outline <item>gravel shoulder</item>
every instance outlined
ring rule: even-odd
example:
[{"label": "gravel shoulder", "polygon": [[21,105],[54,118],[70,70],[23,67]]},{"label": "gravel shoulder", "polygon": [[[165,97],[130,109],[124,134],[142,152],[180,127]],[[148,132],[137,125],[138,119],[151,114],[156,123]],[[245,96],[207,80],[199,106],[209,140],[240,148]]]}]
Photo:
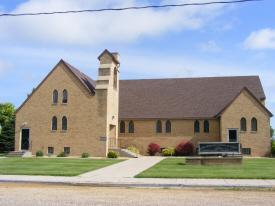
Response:
[{"label": "gravel shoulder", "polygon": [[17,206],[22,205],[105,205],[273,205],[275,200],[275,189],[256,189],[241,191],[236,191],[220,189],[206,188],[183,188],[179,189],[165,188],[124,188],[76,186],[60,185],[38,184],[16,183],[12,183],[0,182],[0,206],[11,205]]}]

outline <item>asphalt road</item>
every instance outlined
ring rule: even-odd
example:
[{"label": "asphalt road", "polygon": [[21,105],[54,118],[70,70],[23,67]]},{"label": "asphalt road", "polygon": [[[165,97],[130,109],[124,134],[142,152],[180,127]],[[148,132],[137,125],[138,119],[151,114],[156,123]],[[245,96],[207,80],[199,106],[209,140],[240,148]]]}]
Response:
[{"label": "asphalt road", "polygon": [[116,188],[108,187],[69,186],[65,185],[35,184],[19,183],[10,183],[0,182],[0,206],[13,205],[13,206],[44,205],[166,205],[237,205],[275,205],[275,189],[254,189],[242,191],[237,191],[209,188],[183,188],[179,189],[163,188],[124,188],[120,187]]}]

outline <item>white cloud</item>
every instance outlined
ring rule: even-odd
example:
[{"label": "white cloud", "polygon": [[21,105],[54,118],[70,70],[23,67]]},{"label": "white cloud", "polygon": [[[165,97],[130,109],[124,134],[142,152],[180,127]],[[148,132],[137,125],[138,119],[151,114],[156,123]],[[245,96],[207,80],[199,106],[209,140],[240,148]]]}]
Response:
[{"label": "white cloud", "polygon": [[248,36],[244,42],[244,48],[247,49],[255,50],[268,49],[275,49],[275,29],[266,28],[258,31],[254,31],[250,34],[249,38]]},{"label": "white cloud", "polygon": [[2,77],[13,68],[13,64],[9,61],[2,59],[0,59],[0,81]]},{"label": "white cloud", "polygon": [[175,77],[178,78],[187,78],[192,77],[193,73],[193,71],[192,70],[184,69],[182,71],[181,69]]},{"label": "white cloud", "polygon": [[200,47],[200,51],[205,52],[217,52],[221,50],[219,46],[217,45],[215,41],[211,40],[213,41],[209,41],[206,43],[201,43]]},{"label": "white cloud", "polygon": [[[6,21],[0,21],[0,41],[7,42],[13,41],[30,43],[50,44],[65,45],[63,44],[84,45],[93,45],[104,42],[128,42],[141,37],[152,37],[169,31],[194,30],[202,28],[210,21],[217,16],[221,14],[222,5],[213,5],[209,6],[203,6],[203,10],[201,6],[174,7],[163,9],[150,9],[117,11],[110,11],[89,13],[69,14],[44,15],[38,16],[4,17]],[[131,0],[127,1],[121,0],[108,0],[102,1],[76,0],[43,0],[39,1],[31,0],[18,6],[12,13],[45,12],[90,9],[109,8],[114,8],[133,6],[139,6],[149,4],[150,0],[142,4],[136,0]],[[191,2],[193,1],[176,1],[177,4]]]}]

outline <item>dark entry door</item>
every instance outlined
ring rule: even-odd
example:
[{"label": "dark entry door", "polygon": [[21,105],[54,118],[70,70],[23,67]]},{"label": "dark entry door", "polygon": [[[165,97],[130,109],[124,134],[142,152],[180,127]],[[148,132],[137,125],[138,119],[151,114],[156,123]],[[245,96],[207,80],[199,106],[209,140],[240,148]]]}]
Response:
[{"label": "dark entry door", "polygon": [[30,133],[30,129],[22,129],[21,132],[21,150],[29,150],[29,141]]},{"label": "dark entry door", "polygon": [[228,132],[228,141],[231,142],[238,142],[238,136],[237,129],[229,129]]}]

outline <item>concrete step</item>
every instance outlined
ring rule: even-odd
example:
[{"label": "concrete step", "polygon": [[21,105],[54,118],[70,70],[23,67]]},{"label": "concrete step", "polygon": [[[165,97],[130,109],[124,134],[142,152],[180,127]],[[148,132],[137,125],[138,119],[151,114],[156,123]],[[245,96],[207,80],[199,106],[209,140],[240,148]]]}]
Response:
[{"label": "concrete step", "polygon": [[127,149],[109,149],[109,151],[114,151],[119,153],[119,157],[123,157],[136,158],[141,157],[141,155],[135,153]]},{"label": "concrete step", "polygon": [[5,156],[10,157],[22,157],[25,153],[27,151],[11,151]]},{"label": "concrete step", "polygon": [[141,157],[141,155],[139,154],[137,154],[127,149],[121,149],[121,150],[130,155],[131,155],[136,158]]}]

